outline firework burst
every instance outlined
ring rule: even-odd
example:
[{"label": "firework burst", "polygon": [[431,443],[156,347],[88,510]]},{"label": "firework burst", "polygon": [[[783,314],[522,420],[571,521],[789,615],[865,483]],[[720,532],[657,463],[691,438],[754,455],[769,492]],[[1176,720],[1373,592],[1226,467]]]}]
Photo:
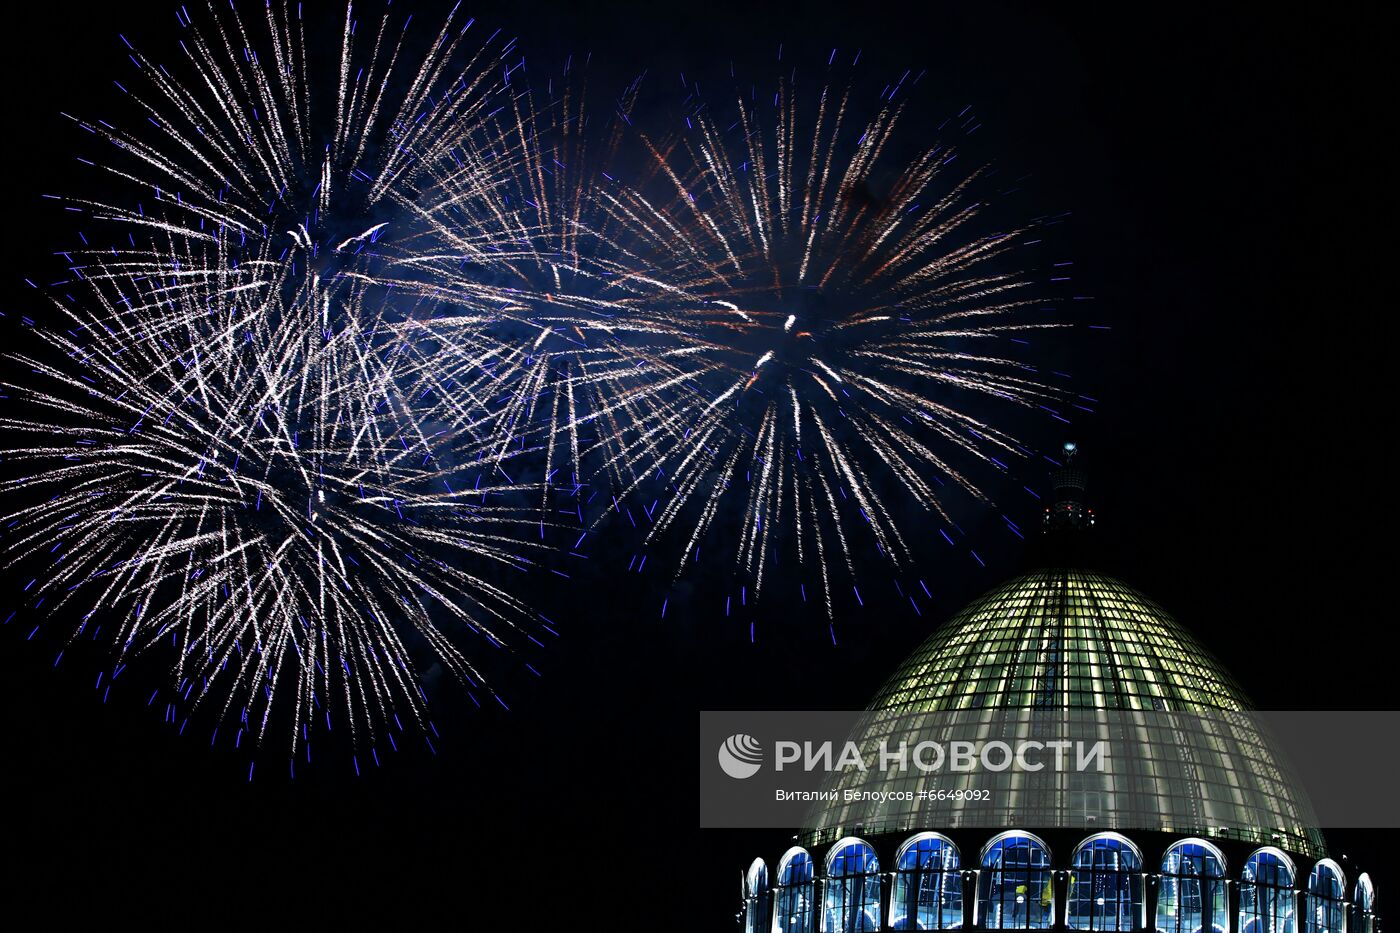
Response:
[{"label": "firework burst", "polygon": [[[515,277],[509,306],[527,334],[514,428],[551,453],[552,469],[565,468],[614,506],[638,500],[650,523],[648,544],[676,538],[677,572],[715,531],[750,591],[761,591],[767,566],[788,547],[831,614],[836,575],[854,580],[856,548],[872,546],[897,566],[907,565],[930,517],[955,531],[949,497],[990,502],[989,484],[1031,451],[1003,425],[1018,411],[1058,418],[1072,399],[1023,359],[1027,336],[1061,326],[1047,315],[1043,274],[1022,258],[1037,240],[1036,225],[989,230],[989,171],[956,165],[957,149],[941,143],[907,154],[895,129],[910,120],[903,86],[887,87],[872,118],[858,119],[852,91],[829,82],[803,103],[788,80],[769,97],[752,92],[728,100],[723,120],[692,90],[682,132],[660,136],[632,124],[630,91],[609,116],[604,165],[576,171],[564,146],[569,133],[520,132],[510,150],[536,170],[511,176],[539,181],[501,200],[527,266]],[[471,290],[444,269],[441,288]],[[553,109],[581,119],[560,97]]]},{"label": "firework burst", "polygon": [[95,283],[81,311],[58,305],[62,326],[41,330],[47,351],[15,358],[31,377],[10,389],[24,416],[6,418],[0,426],[31,444],[12,448],[11,460],[34,470],[15,483],[33,503],[11,516],[11,552],[40,566],[27,594],[37,608],[77,610],[82,620],[73,636],[99,625],[118,650],[117,670],[134,655],[167,642],[178,650],[172,674],[178,694],[194,708],[209,704],[261,740],[280,696],[296,708],[291,739],[294,752],[318,726],[344,714],[360,741],[370,742],[404,708],[428,728],[418,674],[424,657],[441,663],[474,691],[492,695],[469,654],[476,647],[503,648],[525,643],[538,624],[510,587],[542,545],[537,514],[512,502],[522,490],[505,479],[508,465],[477,437],[490,417],[461,402],[482,387],[438,382],[432,347],[407,342],[393,323],[359,308],[353,324],[331,326],[315,293],[284,304],[285,283],[265,282],[211,290],[205,305],[171,316],[166,283],[148,280],[142,293],[113,293],[111,283]]},{"label": "firework burst", "polygon": [[300,3],[260,6],[261,14],[246,20],[233,5],[198,25],[182,11],[181,60],[170,70],[124,40],[138,77],[116,82],[139,117],[127,129],[104,120],[73,119],[84,129],[107,141],[115,149],[88,163],[101,174],[106,191],[114,187],[136,197],[123,204],[110,197],[64,200],[104,226],[118,225],[123,242],[73,254],[98,257],[109,271],[135,275],[167,272],[171,262],[166,243],[174,243],[184,263],[214,269],[251,261],[289,261],[350,267],[383,257],[386,241],[411,251],[412,238],[426,234],[415,202],[443,171],[489,186],[488,157],[472,153],[462,165],[461,130],[508,103],[515,45],[494,33],[475,47],[473,21],[453,13],[431,37],[412,33],[412,15],[360,18],[352,4],[346,5],[338,44],[309,41]]},{"label": "firework burst", "polygon": [[793,77],[710,106],[690,84],[682,121],[661,133],[635,118],[640,82],[595,111],[580,67],[530,85],[512,41],[469,42],[471,22],[452,14],[438,31],[413,39],[406,20],[344,18],[334,52],[309,43],[298,6],[274,3],[246,21],[234,9],[187,28],[179,77],[132,49],[140,89],[123,88],[145,120],[132,129],[79,120],[118,154],[92,164],[134,198],[66,199],[119,242],[67,252],[81,297],[58,299],[38,350],[13,357],[25,371],[9,418],[24,503],[10,514],[11,552],[36,569],[27,593],[33,607],[77,613],[76,635],[104,633],[118,649],[112,677],[135,655],[172,645],[174,687],[186,709],[208,706],[259,741],[285,720],[295,754],[335,712],[351,722],[358,744],[393,737],[401,709],[432,732],[417,672],[439,662],[479,696],[495,696],[475,650],[511,649],[547,629],[512,592],[561,510],[594,529],[611,510],[643,521],[648,549],[665,550],[676,575],[705,548],[727,553],[745,594],[760,595],[779,560],[793,560],[802,599],[810,589],[830,616],[843,578],[860,598],[855,566],[864,549],[903,569],[940,526],[956,534],[959,502],[989,503],[999,476],[1031,451],[1010,426],[1074,403],[1019,352],[1029,336],[1056,327],[1027,254],[1038,227],[997,224],[990,171],[964,168],[946,143],[911,150],[897,129],[911,121],[903,83],[886,88],[873,112],[833,79],[798,95]]},{"label": "firework burst", "polygon": [[[27,377],[13,388],[19,406],[2,424],[18,442],[10,460],[26,474],[13,483],[26,503],[11,515],[11,555],[39,565],[26,594],[33,606],[81,615],[75,634],[104,632],[119,650],[112,677],[135,656],[168,642],[177,652],[172,676],[183,712],[207,705],[260,742],[275,723],[287,722],[295,754],[321,722],[348,719],[359,746],[403,727],[398,712],[432,733],[418,672],[438,663],[467,685],[475,700],[496,697],[475,652],[524,646],[542,624],[512,592],[546,535],[540,514],[521,507],[527,486],[512,479],[514,450],[497,443],[510,347],[489,334],[491,301],[457,306],[451,374],[434,361],[443,351],[414,321],[431,312],[408,284],[419,267],[400,263],[434,238],[433,215],[417,205],[442,201],[438,183],[491,186],[508,163],[462,143],[476,125],[510,102],[513,44],[494,34],[472,46],[472,22],[453,13],[434,34],[414,38],[408,17],[361,20],[348,4],[335,53],[320,61],[296,5],[272,2],[246,21],[233,6],[198,26],[181,10],[183,61],[172,71],[127,45],[140,78],[118,83],[144,119],[126,130],[104,120],[77,122],[112,145],[111,158],[87,162],[102,174],[103,197],[63,199],[114,243],[68,251],[74,277],[34,353],[13,357]],[[460,248],[491,256],[490,230]]]}]

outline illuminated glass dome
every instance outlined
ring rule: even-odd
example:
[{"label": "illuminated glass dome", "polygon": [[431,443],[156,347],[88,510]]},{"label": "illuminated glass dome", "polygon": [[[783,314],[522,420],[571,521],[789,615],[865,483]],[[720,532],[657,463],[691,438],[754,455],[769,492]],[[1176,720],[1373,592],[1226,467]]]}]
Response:
[{"label": "illuminated glass dome", "polygon": [[[959,789],[948,774],[849,769],[833,774],[797,835],[752,864],[742,878],[742,909],[736,915],[746,933],[868,933],[887,930],[1063,930],[1147,933],[1379,933],[1371,878],[1328,858],[1309,803],[1239,686],[1204,647],[1155,602],[1111,576],[1057,566],[1019,576],[982,596],[935,631],[888,679],[849,738],[863,749],[880,740],[946,740],[949,723],[980,728],[978,738],[1026,737],[998,730],[1083,723],[1103,728],[1128,752],[1103,771],[1002,770],[976,774],[967,785],[986,792],[982,809],[953,796],[932,807],[915,799],[923,789]],[[1045,519],[1046,540],[1068,565],[1095,519],[1083,499],[1088,475],[1074,463],[1077,447],[1067,443]],[[845,791],[886,790],[888,799],[849,801]]]},{"label": "illuminated glass dome", "polygon": [[[1123,582],[1088,569],[1052,568],[1021,575],[978,598],[928,638],[879,690],[856,737],[863,746],[937,739],[951,716],[995,730],[1030,728],[1016,717],[1072,715],[1090,723],[1106,723],[1136,750],[1097,774],[1029,773],[1011,769],[977,778],[1009,825],[1086,827],[1171,833],[1268,845],[1316,859],[1326,851],[1308,800],[1259,722],[1247,713],[1254,707],[1217,660],[1159,605]],[[954,829],[985,825],[987,808],[957,800],[940,807],[940,827],[926,826],[929,805],[918,796],[929,780],[916,770],[893,776],[843,772],[832,779],[842,798],[817,804],[810,814],[804,839],[816,843],[861,831],[897,833],[932,828]],[[874,806],[846,800],[848,792],[867,789],[873,779],[883,788],[913,795]],[[996,731],[997,739],[1024,733]]]},{"label": "illuminated glass dome", "polygon": [[1239,687],[1208,652],[1154,601],[1116,579],[1085,570],[1055,568],[1022,575],[974,601],[916,650],[879,691],[870,709],[937,712],[985,708],[1152,709],[1186,712],[1235,711],[1251,708]]}]

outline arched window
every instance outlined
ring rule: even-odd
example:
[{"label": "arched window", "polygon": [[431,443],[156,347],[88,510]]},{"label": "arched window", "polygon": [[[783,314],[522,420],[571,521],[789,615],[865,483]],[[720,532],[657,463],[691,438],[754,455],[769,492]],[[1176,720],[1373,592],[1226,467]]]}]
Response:
[{"label": "arched window", "polygon": [[1353,892],[1352,917],[1348,933],[1374,933],[1375,927],[1374,918],[1375,896],[1374,888],[1368,874],[1361,874],[1358,879]]},{"label": "arched window", "polygon": [[1278,849],[1268,847],[1256,851],[1248,860],[1241,875],[1239,933],[1293,933],[1295,920],[1294,868],[1288,856]]},{"label": "arched window", "polygon": [[1054,898],[1050,853],[1042,841],[1032,835],[1009,831],[993,839],[983,851],[979,887],[979,924],[982,929],[1047,929],[1054,923]]},{"label": "arched window", "polygon": [[936,833],[925,832],[906,840],[896,858],[897,867],[890,910],[893,930],[932,930],[961,929],[963,921],[962,884],[958,849],[950,840]]},{"label": "arched window", "polygon": [[755,859],[745,877],[744,889],[745,905],[745,933],[766,933],[768,927],[770,896],[767,868],[762,859]]},{"label": "arched window", "polygon": [[1171,845],[1162,859],[1156,926],[1161,933],[1228,933],[1228,913],[1224,858],[1216,847],[1201,839],[1188,839]]},{"label": "arched window", "polygon": [[1307,905],[1304,925],[1306,933],[1343,933],[1343,905],[1345,894],[1344,876],[1338,864],[1328,858],[1318,861],[1309,876]]},{"label": "arched window", "polygon": [[1101,833],[1086,839],[1077,849],[1072,860],[1066,921],[1070,929],[1101,931],[1138,931],[1144,927],[1144,907],[1142,862],[1140,853],[1130,841],[1116,833]]},{"label": "arched window", "polygon": [[828,858],[825,903],[825,918],[824,933],[865,933],[879,930],[881,926],[881,896],[878,857],[868,843],[853,837],[837,842]]},{"label": "arched window", "polygon": [[812,860],[805,850],[795,847],[785,854],[779,864],[775,894],[776,907],[771,933],[816,933],[815,879]]}]

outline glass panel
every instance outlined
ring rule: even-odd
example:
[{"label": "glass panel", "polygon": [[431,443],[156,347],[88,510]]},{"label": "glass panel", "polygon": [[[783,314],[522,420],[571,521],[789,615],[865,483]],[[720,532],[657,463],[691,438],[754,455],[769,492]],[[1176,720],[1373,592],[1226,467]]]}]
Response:
[{"label": "glass panel", "polygon": [[776,908],[773,925],[773,933],[816,933],[815,884],[812,859],[805,851],[798,850],[787,857],[780,868],[776,896]]},{"label": "glass panel", "polygon": [[868,844],[858,841],[844,843],[830,859],[825,901],[825,933],[875,933],[881,926],[881,897],[878,859]]},{"label": "glass panel", "polygon": [[1374,890],[1368,876],[1363,874],[1358,879],[1353,895],[1352,918],[1348,933],[1373,933],[1375,928],[1373,911],[1374,907]]},{"label": "glass panel", "polygon": [[926,930],[961,929],[963,921],[962,883],[958,850],[952,842],[940,836],[925,834],[906,843],[900,854],[891,905],[891,925],[894,930]]},{"label": "glass panel", "polygon": [[1342,933],[1343,923],[1344,884],[1339,870],[1331,863],[1324,861],[1315,866],[1309,878],[1308,897],[1308,910],[1305,916],[1305,930],[1309,933]]},{"label": "glass panel", "polygon": [[1228,911],[1223,862],[1213,848],[1192,842],[1174,844],[1167,852],[1162,861],[1156,927],[1165,933],[1228,933]]},{"label": "glass panel", "polygon": [[1239,927],[1240,933],[1293,933],[1295,895],[1292,887],[1294,879],[1291,867],[1281,854],[1268,850],[1262,850],[1253,854],[1247,863],[1241,878]]},{"label": "glass panel", "polygon": [[1047,929],[1053,924],[1053,886],[1050,856],[1043,844],[1028,835],[1012,834],[998,840],[989,846],[983,858],[979,894],[980,926],[984,929]]},{"label": "glass panel", "polygon": [[750,869],[746,879],[745,924],[745,933],[765,933],[768,925],[770,898],[766,865],[760,860],[756,860]]},{"label": "glass panel", "polygon": [[1112,835],[1087,839],[1078,849],[1073,860],[1069,886],[1067,924],[1072,929],[1100,931],[1131,931],[1141,929],[1140,918],[1143,912],[1142,866],[1138,855],[1126,840]]}]

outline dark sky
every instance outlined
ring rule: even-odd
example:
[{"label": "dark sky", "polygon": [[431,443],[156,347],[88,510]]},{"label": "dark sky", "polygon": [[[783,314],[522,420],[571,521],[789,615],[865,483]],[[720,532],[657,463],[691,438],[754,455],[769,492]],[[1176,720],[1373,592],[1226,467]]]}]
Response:
[{"label": "dark sky", "polygon": [[[821,58],[832,45],[864,48],[876,68],[929,68],[923,95],[953,111],[974,103],[989,127],[983,144],[1031,178],[1036,203],[1073,214],[1058,233],[1098,317],[1114,326],[1076,376],[1103,407],[1072,432],[1089,454],[1108,566],[1164,603],[1221,658],[1262,708],[1393,708],[1394,614],[1384,589],[1393,576],[1389,311],[1392,175],[1380,167],[1393,82],[1380,41],[1392,27],[1332,6],[1269,15],[1220,5],[784,4],[760,9],[711,2],[482,6],[479,18],[518,33],[532,60],[591,50],[601,80],[647,70],[660,86],[681,70],[699,74],[723,61],[766,64],[777,49]],[[935,608],[921,620],[876,603],[836,647],[805,630],[799,609],[766,608],[781,637],[751,648],[737,623],[717,622],[703,591],[657,619],[657,584],[580,583],[549,596],[567,616],[565,647],[542,660],[547,677],[508,714],[464,716],[436,763],[406,763],[352,782],[335,778],[247,785],[235,761],[169,735],[140,703],[102,707],[89,689],[96,662],[50,669],[52,651],[0,629],[7,857],[55,892],[120,891],[115,910],[153,899],[194,906],[191,924],[224,909],[446,906],[447,917],[490,916],[528,893],[533,929],[583,913],[622,929],[646,928],[645,909],[663,910],[667,929],[726,929],[748,838],[696,831],[694,734],[700,708],[856,708],[940,617],[1021,566],[1015,548],[1002,539],[986,572],[946,574]],[[57,112],[79,110],[127,66],[117,31],[155,49],[177,33],[173,8],[156,2],[140,13],[37,4],[10,15],[4,123],[9,171],[6,330],[31,299],[22,278],[49,279],[61,222],[37,194],[64,188],[77,135]],[[1381,860],[1377,839],[1352,832],[1341,843]]]}]

